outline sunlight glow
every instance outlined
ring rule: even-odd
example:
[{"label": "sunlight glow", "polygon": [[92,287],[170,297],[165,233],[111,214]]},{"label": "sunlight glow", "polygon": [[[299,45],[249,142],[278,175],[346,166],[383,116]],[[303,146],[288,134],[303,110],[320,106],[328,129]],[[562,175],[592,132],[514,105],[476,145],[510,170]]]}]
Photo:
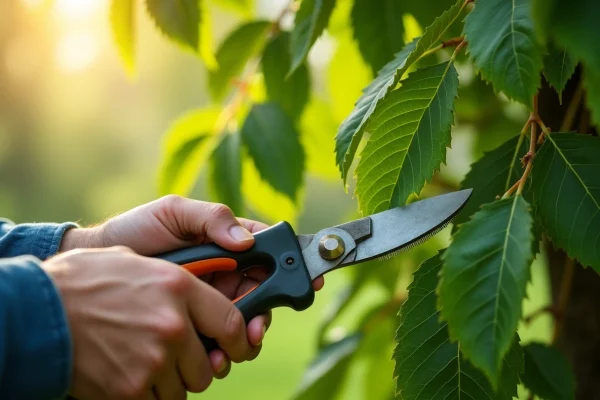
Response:
[{"label": "sunlight glow", "polygon": [[80,72],[87,68],[98,58],[100,51],[100,47],[97,39],[90,33],[71,33],[64,36],[59,42],[56,48],[55,57],[58,68],[64,72],[71,73]]},{"label": "sunlight glow", "polygon": [[100,57],[102,40],[101,27],[106,26],[108,0],[54,0],[52,11],[55,22],[55,29],[58,35],[58,39],[55,49],[55,62],[58,69],[65,73],[78,73],[90,67]]},{"label": "sunlight glow", "polygon": [[[59,18],[69,20],[77,20],[93,18],[97,13],[101,11],[105,4],[105,0],[55,0],[54,10]],[[27,0],[31,2],[36,0]]]},{"label": "sunlight glow", "polygon": [[31,9],[35,9],[39,8],[43,5],[44,1],[45,0],[21,0],[21,1],[25,6],[27,8]]}]

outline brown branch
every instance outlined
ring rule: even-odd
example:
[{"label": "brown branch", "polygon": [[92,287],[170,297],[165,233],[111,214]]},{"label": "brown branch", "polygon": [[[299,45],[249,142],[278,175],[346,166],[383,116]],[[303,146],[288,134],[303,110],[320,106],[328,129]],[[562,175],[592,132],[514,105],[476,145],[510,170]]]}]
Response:
[{"label": "brown branch", "polygon": [[571,292],[575,266],[575,262],[567,254],[560,288],[559,291],[557,303],[555,309],[556,310],[555,317],[555,322],[552,340],[552,343],[555,343],[561,333],[563,327],[564,319],[568,305]]},{"label": "brown branch", "polygon": [[546,305],[532,312],[523,318],[524,323],[528,325],[529,324],[538,317],[546,313],[549,313],[554,317],[558,316],[557,315],[555,307],[552,305]]},{"label": "brown branch", "polygon": [[[518,141],[517,146],[517,148],[520,148],[524,135],[526,134],[527,130],[532,123],[533,122],[533,118],[534,117],[530,116],[521,130],[521,134]],[[519,186],[521,181],[521,178],[520,178],[503,194],[501,198],[504,199],[510,197],[515,191]]]},{"label": "brown branch", "polygon": [[571,129],[575,116],[580,105],[583,97],[583,86],[580,82],[575,91],[570,101],[566,112],[560,128],[560,132],[565,132]]},{"label": "brown branch", "polygon": [[442,47],[440,48],[452,47],[456,46],[460,44],[465,40],[464,36],[460,36],[460,37],[451,38],[451,39],[444,41],[442,41],[441,45]]},{"label": "brown branch", "polygon": [[506,191],[502,197],[502,199],[510,197],[515,191],[518,187],[521,181],[521,179],[519,179]]},{"label": "brown branch", "polygon": [[[530,146],[529,151],[524,158],[526,163],[525,171],[520,179],[519,185],[516,194],[521,195],[523,191],[524,186],[531,171],[536,149],[536,131],[538,124],[534,123],[531,123],[530,126],[531,131],[530,136]],[[530,119],[537,122],[539,120],[538,111],[538,98],[536,94],[533,99],[533,110]]]}]

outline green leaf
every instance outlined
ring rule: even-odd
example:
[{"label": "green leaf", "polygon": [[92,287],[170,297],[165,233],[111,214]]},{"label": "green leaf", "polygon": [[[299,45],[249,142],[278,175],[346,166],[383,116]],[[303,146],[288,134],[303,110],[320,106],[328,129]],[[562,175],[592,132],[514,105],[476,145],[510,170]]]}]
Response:
[{"label": "green leaf", "polygon": [[200,25],[198,54],[206,67],[209,71],[213,71],[217,69],[218,65],[213,48],[213,33],[211,13],[205,0],[200,3],[200,18],[202,22]]},{"label": "green leaf", "polygon": [[[460,213],[454,219],[454,231],[471,216],[480,209],[483,204],[493,202],[497,196],[501,197],[522,176],[524,169],[520,160],[525,156],[529,148],[529,137],[520,134],[510,139],[491,151],[486,153],[477,161],[471,167],[460,187],[464,189],[472,188],[473,192],[469,201]],[[534,254],[539,253],[542,229],[535,215],[534,208],[534,228],[533,233],[534,237],[533,248]],[[530,203],[532,195],[529,190],[531,182],[531,176],[525,186],[524,198]]]},{"label": "green leaf", "polygon": [[310,80],[308,68],[304,65],[299,66],[289,77],[287,76],[291,63],[291,57],[288,51],[290,40],[290,34],[287,32],[281,32],[266,45],[261,64],[262,67],[267,94],[269,100],[278,103],[286,112],[290,116],[296,121],[302,114],[309,100]]},{"label": "green leaf", "polygon": [[572,133],[553,133],[545,136],[545,141],[533,160],[532,179],[533,202],[545,231],[555,245],[565,249],[570,258],[576,258],[584,266],[591,266],[600,273],[600,254],[597,250],[600,246],[600,139],[592,136]]},{"label": "green leaf", "polygon": [[241,159],[240,138],[237,133],[224,133],[220,142],[212,154],[209,171],[210,181],[213,197],[218,201],[230,207],[234,213],[239,216],[243,214],[243,202],[241,194],[242,172]]},{"label": "green leaf", "polygon": [[426,180],[431,179],[433,173],[445,159],[446,148],[450,143],[450,128],[453,121],[453,104],[458,88],[458,75],[452,62],[445,62],[437,65],[419,70],[409,75],[400,88],[389,95],[381,104],[373,115],[366,129],[371,135],[363,151],[356,171],[357,181],[356,192],[358,197],[360,208],[365,215],[385,210],[391,207],[403,205],[410,194],[419,192]]},{"label": "green leaf", "polygon": [[217,51],[216,57],[218,69],[209,73],[208,80],[208,85],[212,98],[217,101],[222,100],[230,87],[232,80],[241,74],[248,60],[261,51],[267,38],[267,32],[272,24],[267,21],[252,21],[239,26],[228,35],[224,40]]},{"label": "green leaf", "polygon": [[414,279],[408,288],[408,297],[400,311],[400,323],[396,335],[397,346],[394,353],[396,363],[395,374],[397,378],[397,391],[399,398],[404,400],[431,399],[477,399],[508,400],[517,394],[518,376],[523,366],[523,355],[517,339],[513,341],[510,352],[503,359],[502,375],[496,393],[482,372],[473,366],[463,355],[461,345],[450,341],[447,324],[440,320],[439,312],[436,308],[436,290],[439,274],[442,268],[440,253],[422,264],[414,275]]},{"label": "green leaf", "polygon": [[190,48],[194,51],[197,51],[199,47],[199,32],[201,20],[201,9],[200,0],[146,0],[147,9],[159,30],[169,38],[182,45]]},{"label": "green leaf", "polygon": [[379,71],[384,65],[390,61],[394,54],[401,50],[404,45],[403,40],[404,29],[402,24],[403,8],[400,2],[393,0],[381,0],[374,2],[371,0],[355,0],[353,6],[351,16],[352,23],[354,30],[354,35],[364,59],[370,64],[374,72]]},{"label": "green leaf", "polygon": [[135,47],[136,43],[135,34],[135,5],[133,0],[112,0],[111,4],[110,13],[111,28],[113,37],[118,49],[119,55],[126,69],[127,73],[132,77],[135,73]]},{"label": "green leaf", "polygon": [[221,7],[225,9],[230,10],[237,12],[243,16],[251,16],[254,10],[254,0],[213,0],[214,3]]},{"label": "green leaf", "polygon": [[259,216],[259,219],[266,222],[275,223],[282,221],[287,221],[294,227],[301,211],[302,201],[297,205],[285,195],[277,191],[266,181],[262,179],[252,159],[246,153],[242,157],[242,197],[247,208]]},{"label": "green leaf", "polygon": [[294,400],[311,400],[332,399],[341,388],[341,384],[346,375],[352,359],[360,343],[362,336],[361,334],[354,334],[330,345],[322,349],[305,374],[298,390],[293,397]]},{"label": "green leaf", "polygon": [[335,0],[303,0],[295,18],[295,25],[291,35],[291,45],[292,63],[289,74],[295,71],[304,61],[307,56],[310,49],[317,39],[322,33],[327,25],[335,4]]},{"label": "green leaf", "polygon": [[409,68],[426,52],[439,44],[442,37],[450,25],[457,19],[466,3],[462,0],[458,0],[453,7],[446,11],[429,26],[421,37],[406,45],[394,58],[379,71],[377,78],[366,87],[363,94],[359,99],[350,115],[344,120],[339,129],[336,138],[336,162],[345,181],[359,144],[363,136],[365,126],[381,100],[385,98],[388,93],[393,90]]},{"label": "green leaf", "polygon": [[524,385],[540,398],[546,400],[569,400],[574,399],[575,393],[575,379],[572,371],[566,359],[561,352],[555,348],[539,343],[531,343],[523,348],[524,352],[525,368],[522,377]]},{"label": "green leaf", "polygon": [[498,387],[502,359],[509,350],[522,312],[521,305],[526,293],[526,287],[530,274],[530,265],[533,258],[532,243],[532,218],[529,211],[529,206],[521,195],[487,204],[466,223],[460,226],[444,256],[444,266],[438,292],[442,318],[448,322],[450,337],[460,342],[462,351],[472,364],[484,371],[494,387]]},{"label": "green leaf", "polygon": [[292,120],[287,116],[281,107],[274,103],[255,104],[247,117],[241,130],[243,143],[247,148],[262,178],[266,180],[276,190],[284,194],[294,202],[297,198],[298,191],[302,183],[302,176],[304,168],[304,151],[300,143],[298,134]]},{"label": "green leaf", "polygon": [[502,91],[510,98],[532,107],[532,99],[540,85],[540,74],[542,67],[542,52],[536,41],[530,9],[530,0],[487,0],[477,2],[472,12],[467,16],[464,30],[468,44],[468,48],[476,66],[487,81],[491,82],[497,91]]},{"label": "green leaf", "polygon": [[163,152],[159,169],[159,193],[164,194],[173,193],[183,195],[188,195],[198,177],[202,167],[210,152],[213,142],[213,129],[219,114],[219,110],[210,108],[195,110],[187,113],[175,121],[164,135],[162,147]]},{"label": "green leaf", "polygon": [[430,24],[441,14],[455,3],[454,0],[438,0],[434,1],[415,1],[405,2],[406,11],[415,17],[418,22],[423,26],[426,26]]},{"label": "green leaf", "polygon": [[[532,0],[534,17],[539,34],[545,39],[550,36],[559,44],[565,47],[575,58],[583,61],[585,66],[600,72],[600,41],[594,39],[600,37],[600,25],[597,18],[600,14],[600,3],[596,0]],[[585,38],[594,38],[589,40]]]},{"label": "green leaf", "polygon": [[574,72],[577,64],[576,60],[572,58],[565,48],[559,48],[552,44],[549,46],[548,53],[544,58],[544,74],[549,83],[554,87],[558,94],[560,102],[562,103],[562,94],[567,82]]},{"label": "green leaf", "polygon": [[583,85],[586,90],[586,102],[591,114],[591,119],[599,131],[600,129],[600,70],[585,69],[583,73]]},{"label": "green leaf", "polygon": [[472,164],[470,169],[465,178],[461,184],[461,188],[472,188],[473,190],[471,197],[461,212],[454,220],[455,226],[466,222],[474,213],[478,211],[483,204],[493,202],[497,196],[502,196],[521,176],[523,172],[523,168],[520,160],[528,151],[529,141],[524,139],[520,141],[525,136],[520,134],[510,139],[495,149],[484,154],[482,158]]}]

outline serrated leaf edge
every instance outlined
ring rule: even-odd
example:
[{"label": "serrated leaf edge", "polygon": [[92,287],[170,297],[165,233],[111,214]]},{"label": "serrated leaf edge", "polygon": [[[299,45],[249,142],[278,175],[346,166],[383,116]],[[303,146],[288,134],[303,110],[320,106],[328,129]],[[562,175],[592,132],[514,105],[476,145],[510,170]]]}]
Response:
[{"label": "serrated leaf edge", "polygon": [[[451,341],[459,343],[460,341],[458,336],[456,330],[452,328],[445,315],[444,308],[441,304],[440,297],[440,290],[443,277],[443,273],[445,265],[445,261],[448,247],[440,256],[444,264],[440,272],[440,279],[436,290],[436,294],[438,297],[437,307],[440,312],[440,322],[446,322],[448,327],[449,335]],[[490,382],[494,390],[498,391],[498,381],[500,375],[493,377],[487,371],[480,368],[474,364],[472,359],[467,354],[463,353],[465,360],[469,360],[472,365],[484,372],[484,373]],[[501,352],[500,360],[499,364],[496,360],[496,367],[500,374],[502,361],[511,348],[512,344],[511,344]],[[534,258],[533,253],[532,246],[530,246],[530,255],[527,260],[529,276],[526,281],[530,281],[530,269]],[[528,231],[529,241],[533,242],[535,239],[532,231],[533,227],[532,225]],[[473,217],[478,213],[474,213],[468,220],[464,222],[461,226],[472,221]],[[531,215],[531,205],[523,198],[528,207],[528,211]],[[521,319],[523,308],[521,304],[518,320]],[[458,229],[452,236],[452,241],[459,231]],[[483,204],[481,209],[486,205],[492,204],[494,202]],[[521,195],[514,195],[513,199],[515,199]],[[513,210],[510,212],[514,211],[514,206],[515,202],[513,200]]]}]

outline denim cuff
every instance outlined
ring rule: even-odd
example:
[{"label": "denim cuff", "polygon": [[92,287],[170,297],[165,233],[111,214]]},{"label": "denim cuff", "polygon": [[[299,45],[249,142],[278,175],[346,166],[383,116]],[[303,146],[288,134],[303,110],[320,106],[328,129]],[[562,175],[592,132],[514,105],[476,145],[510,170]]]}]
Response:
[{"label": "denim cuff", "polygon": [[59,293],[52,280],[40,266],[39,261],[32,257],[24,257],[0,260],[0,313],[4,332],[0,334],[2,341],[4,355],[0,359],[0,364],[4,364],[4,372],[0,384],[2,392],[7,398],[40,399],[52,399],[63,398],[66,394],[69,386],[72,366],[72,349],[68,321]]},{"label": "denim cuff", "polygon": [[11,226],[7,229],[3,229],[3,233],[0,237],[0,257],[16,257],[24,255],[31,255],[41,260],[45,260],[51,256],[55,255],[59,250],[64,234],[68,229],[78,227],[73,221],[60,224],[52,223],[42,223],[20,224]]}]

